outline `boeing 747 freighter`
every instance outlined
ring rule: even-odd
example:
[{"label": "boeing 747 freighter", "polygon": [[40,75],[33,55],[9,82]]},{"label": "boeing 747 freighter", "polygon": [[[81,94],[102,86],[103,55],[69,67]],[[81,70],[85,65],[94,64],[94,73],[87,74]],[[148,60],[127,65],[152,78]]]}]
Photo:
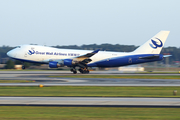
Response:
[{"label": "boeing 747 freighter", "polygon": [[[150,39],[145,43],[141,46],[132,52],[117,52],[99,51],[99,49],[93,51],[87,50],[62,49],[59,49],[51,47],[35,45],[21,45],[12,50],[7,53],[8,56],[14,59],[19,60],[23,62],[32,62],[45,64],[49,64],[50,69],[51,68],[56,68],[65,66],[70,67],[72,72],[75,74],[77,73],[77,69],[80,73],[89,73],[88,67],[117,67],[135,64],[157,61],[163,60],[164,57],[168,57],[169,56],[164,56],[160,53],[168,36],[169,32],[170,31],[160,31],[160,32]],[[24,65],[23,68],[25,68]]]}]

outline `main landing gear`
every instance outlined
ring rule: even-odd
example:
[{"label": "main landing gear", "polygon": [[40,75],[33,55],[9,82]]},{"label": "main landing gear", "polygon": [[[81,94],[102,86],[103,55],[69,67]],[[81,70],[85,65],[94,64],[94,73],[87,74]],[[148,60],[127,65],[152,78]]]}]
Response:
[{"label": "main landing gear", "polygon": [[90,71],[86,68],[81,68],[80,67],[79,72],[83,74],[88,74],[89,72]]},{"label": "main landing gear", "polygon": [[75,68],[71,69],[71,72],[74,72],[72,73],[77,74],[77,72]]},{"label": "main landing gear", "polygon": [[[82,68],[78,69],[80,73],[84,74],[88,74],[89,72],[90,71],[86,68]],[[77,74],[77,70],[74,68],[72,68],[71,71],[72,72],[75,74]]]}]

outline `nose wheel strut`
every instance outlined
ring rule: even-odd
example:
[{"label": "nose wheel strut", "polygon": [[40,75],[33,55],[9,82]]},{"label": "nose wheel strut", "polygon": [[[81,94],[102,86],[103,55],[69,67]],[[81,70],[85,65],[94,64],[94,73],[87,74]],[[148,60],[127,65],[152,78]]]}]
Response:
[{"label": "nose wheel strut", "polygon": [[22,68],[24,71],[25,68],[24,61],[22,64]]}]

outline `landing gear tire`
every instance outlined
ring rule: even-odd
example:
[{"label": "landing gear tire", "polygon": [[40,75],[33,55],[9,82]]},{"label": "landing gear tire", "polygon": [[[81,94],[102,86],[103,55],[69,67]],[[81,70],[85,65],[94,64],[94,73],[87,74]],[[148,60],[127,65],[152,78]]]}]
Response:
[{"label": "landing gear tire", "polygon": [[73,71],[74,74],[78,74],[77,73],[76,69],[75,71]]},{"label": "landing gear tire", "polygon": [[24,64],[22,67],[23,71],[25,68]]},{"label": "landing gear tire", "polygon": [[71,69],[71,73],[72,71],[74,74],[78,74],[77,73],[76,69]]},{"label": "landing gear tire", "polygon": [[79,72],[83,74],[88,74],[89,72],[89,70],[87,69],[79,69]]}]

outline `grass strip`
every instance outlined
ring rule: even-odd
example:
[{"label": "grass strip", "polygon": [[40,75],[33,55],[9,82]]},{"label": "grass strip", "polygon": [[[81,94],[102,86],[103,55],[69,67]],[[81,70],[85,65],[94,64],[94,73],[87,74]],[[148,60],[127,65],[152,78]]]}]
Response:
[{"label": "grass strip", "polygon": [[128,120],[131,119],[137,119],[135,120],[144,119],[163,120],[167,119],[172,120],[176,120],[180,119],[180,108],[119,108],[107,107],[109,108],[103,107],[37,107],[25,106],[21,107],[15,106],[1,106],[0,109],[0,119],[2,120],[6,119],[7,120],[17,119],[18,120],[25,120],[23,119],[30,120],[34,119],[49,120],[61,119],[66,120],[111,120],[111,119],[115,120],[124,119]]},{"label": "grass strip", "polygon": [[28,83],[26,82],[30,83],[29,82],[31,83],[36,81],[33,80],[0,80],[0,83]]},{"label": "grass strip", "polygon": [[50,76],[48,77],[52,77],[67,78],[107,78],[122,79],[180,79],[180,75],[138,75],[132,74],[134,75],[70,75],[54,76]]},{"label": "grass strip", "polygon": [[[8,86],[10,87],[5,86],[1,86],[0,89],[0,96],[84,96],[91,97],[89,96],[102,97],[180,97],[179,90],[180,92],[180,87],[128,87],[110,86],[106,87],[102,86],[57,86],[38,88],[40,87],[24,87]],[[177,95],[173,95],[173,91],[176,90],[177,90]]]}]

